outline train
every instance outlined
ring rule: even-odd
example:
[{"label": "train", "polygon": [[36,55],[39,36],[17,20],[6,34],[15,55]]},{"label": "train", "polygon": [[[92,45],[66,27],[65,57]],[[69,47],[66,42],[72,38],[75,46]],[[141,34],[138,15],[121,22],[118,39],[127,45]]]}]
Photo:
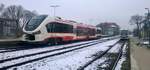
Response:
[{"label": "train", "polygon": [[129,31],[127,30],[121,30],[121,34],[120,32],[121,36],[121,39],[124,40],[128,40],[129,38],[128,39]]},{"label": "train", "polygon": [[27,42],[36,43],[57,43],[73,41],[82,40],[86,40],[100,38],[101,36],[101,28],[99,28],[95,26],[90,25],[82,23],[79,23],[75,21],[71,20],[66,20],[59,17],[53,17],[46,15],[40,15],[33,17],[29,22],[24,25],[23,30],[24,33],[23,37],[23,41]]}]

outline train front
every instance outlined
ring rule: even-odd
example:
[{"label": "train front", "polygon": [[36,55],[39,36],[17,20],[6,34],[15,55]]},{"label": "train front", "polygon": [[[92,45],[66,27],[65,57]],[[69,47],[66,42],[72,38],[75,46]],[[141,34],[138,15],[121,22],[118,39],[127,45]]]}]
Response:
[{"label": "train front", "polygon": [[23,28],[24,35],[23,36],[23,41],[30,42],[38,42],[43,41],[41,39],[43,38],[39,37],[42,35],[43,29],[42,31],[43,27],[43,23],[44,23],[47,16],[48,15],[38,15],[40,16],[36,16],[31,19]]}]

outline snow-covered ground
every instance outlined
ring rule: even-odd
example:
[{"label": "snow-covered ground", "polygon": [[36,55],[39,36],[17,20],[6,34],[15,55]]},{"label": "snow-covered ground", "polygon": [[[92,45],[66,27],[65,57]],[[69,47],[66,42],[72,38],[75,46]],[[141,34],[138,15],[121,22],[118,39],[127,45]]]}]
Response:
[{"label": "snow-covered ground", "polygon": [[[99,68],[98,69],[99,65],[100,65],[106,61],[107,60],[109,59],[105,57],[103,57],[93,62],[92,64],[85,68],[85,70],[98,70]],[[102,67],[108,66],[104,64],[103,65]]]},{"label": "snow-covered ground", "polygon": [[[101,43],[88,47],[74,51],[67,53],[52,57],[42,59],[42,60],[37,61],[23,65],[17,67],[18,70],[75,70],[79,68],[81,66],[85,64],[86,64],[86,62],[90,61],[94,57],[93,55],[100,51],[104,51],[108,49],[109,48],[108,46],[112,45],[118,41],[120,40],[118,39],[113,39],[115,40],[111,40],[106,42]],[[10,68],[10,70],[12,69],[14,68]]]},{"label": "snow-covered ground", "polygon": [[49,55],[53,55],[54,54],[59,53],[70,50],[84,46],[89,45],[94,43],[90,43],[88,44],[82,45],[77,47],[73,47],[68,49],[64,49],[60,50],[47,53],[37,55],[33,56],[25,57],[20,59],[8,61],[4,63],[2,63],[0,64],[0,68],[6,66],[16,64],[22,62],[29,61],[27,60],[32,60],[37,58],[44,57]]},{"label": "snow-covered ground", "polygon": [[[109,57],[111,56],[108,57],[107,55],[95,61],[84,70],[100,70],[103,69],[101,70],[105,69],[104,70],[108,68],[110,66],[111,62],[111,61],[113,57]],[[113,48],[108,51],[108,53],[113,54],[114,54],[119,52],[119,48],[120,49],[122,48],[120,46],[123,44],[116,44]],[[122,63],[126,60],[126,57],[124,56],[121,56],[121,58],[118,62],[116,68],[115,66],[115,70],[121,70]],[[123,46],[123,55],[126,53],[126,49],[127,43]]]},{"label": "snow-covered ground", "polygon": [[[14,57],[22,56],[22,55],[34,54],[34,53],[43,52],[43,51],[54,50],[55,49],[63,48],[63,47],[71,47],[71,46],[78,45],[78,44],[89,43],[89,42],[98,41],[99,40],[85,41],[85,42],[77,42],[78,43],[66,44],[66,45],[56,45],[56,46],[45,47],[43,46],[44,48],[34,48],[35,49],[19,50],[20,51],[6,52],[6,53],[0,53],[0,60],[8,59],[8,58],[13,58]],[[102,39],[102,40],[105,40],[105,39]],[[100,39],[101,40],[101,39]],[[3,51],[4,51],[4,50]]]},{"label": "snow-covered ground", "polygon": [[[107,63],[110,58],[103,56],[103,57],[95,61],[84,70],[97,70],[105,68],[108,66],[108,63]],[[120,47],[121,45],[122,44],[118,43],[116,45],[111,48],[108,52],[109,53],[118,53],[120,48],[122,47]]]},{"label": "snow-covered ground", "polygon": [[108,53],[118,53],[121,48],[121,45],[123,45],[119,43],[117,44],[108,51]]},{"label": "snow-covered ground", "polygon": [[[0,60],[9,59],[7,58],[12,58],[24,55],[32,54],[45,51],[57,49],[65,47],[71,47],[71,46],[80,44],[92,42],[97,41],[101,41],[114,38],[118,38],[118,36],[114,36],[116,37],[111,37],[103,38],[98,40],[94,40],[88,41],[80,42],[69,44],[63,45],[59,45],[47,47],[43,46],[45,48],[38,48],[25,50],[21,50],[12,52],[0,53]],[[6,51],[4,50],[0,50],[1,51]]]}]

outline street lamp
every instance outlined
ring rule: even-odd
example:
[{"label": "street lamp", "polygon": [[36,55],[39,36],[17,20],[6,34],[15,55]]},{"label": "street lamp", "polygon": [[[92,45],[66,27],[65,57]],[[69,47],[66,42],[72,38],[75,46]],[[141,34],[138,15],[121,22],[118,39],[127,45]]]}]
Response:
[{"label": "street lamp", "polygon": [[[57,5],[51,5],[50,8],[51,6],[54,10],[54,17],[56,17],[56,8],[61,6]],[[56,38],[55,40],[54,38],[54,43],[57,44]],[[52,28],[55,28],[55,26],[52,26]]]},{"label": "street lamp", "polygon": [[145,8],[146,11],[147,9],[148,13],[150,12],[149,9],[150,8]]},{"label": "street lamp", "polygon": [[148,12],[146,19],[146,23],[148,26],[148,34],[149,38],[148,36],[149,42],[149,47],[150,45],[150,27],[149,29],[150,25],[149,19],[150,15],[150,11],[149,8],[145,8],[145,10],[149,11]]},{"label": "street lamp", "polygon": [[51,5],[50,8],[51,6],[54,10],[54,18],[56,14],[56,8],[61,6],[57,5]]}]

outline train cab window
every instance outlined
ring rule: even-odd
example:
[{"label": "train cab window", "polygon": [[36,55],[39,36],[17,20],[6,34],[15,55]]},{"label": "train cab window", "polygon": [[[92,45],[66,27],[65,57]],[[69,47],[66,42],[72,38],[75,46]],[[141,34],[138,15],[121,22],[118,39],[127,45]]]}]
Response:
[{"label": "train cab window", "polygon": [[71,25],[66,24],[62,23],[54,22],[52,22],[46,25],[46,27],[48,32],[50,32],[55,33],[53,32],[58,33],[73,33],[73,26]]},{"label": "train cab window", "polygon": [[99,34],[101,33],[101,30],[97,30],[96,33]]},{"label": "train cab window", "polygon": [[26,24],[25,28],[27,31],[31,31],[37,28],[47,16],[48,15],[41,15],[39,16],[34,17]]}]

